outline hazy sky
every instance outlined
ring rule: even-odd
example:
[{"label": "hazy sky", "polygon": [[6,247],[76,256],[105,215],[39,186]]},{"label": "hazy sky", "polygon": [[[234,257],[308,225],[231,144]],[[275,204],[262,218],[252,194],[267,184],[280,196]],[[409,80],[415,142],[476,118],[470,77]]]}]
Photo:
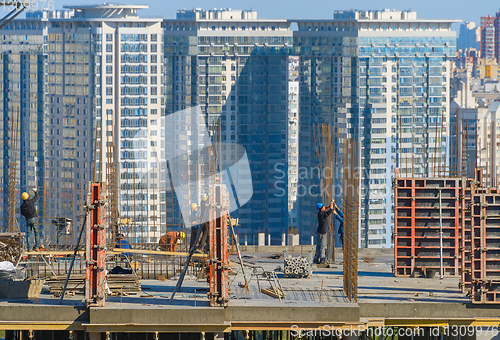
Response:
[{"label": "hazy sky", "polygon": [[[180,1],[158,0],[123,0],[117,1],[107,0],[111,3],[132,4],[142,4],[149,5],[149,9],[139,11],[140,15],[151,17],[175,18],[176,10],[198,8],[208,9],[219,8],[248,9],[252,8],[258,12],[258,18],[262,19],[315,18],[333,18],[333,10],[360,9],[364,10],[371,9],[382,9],[386,8],[402,10],[412,9],[417,11],[417,17],[423,19],[457,19],[465,21],[474,21],[479,25],[480,17],[488,14],[493,16],[500,8],[500,3],[494,0],[400,0],[352,0],[348,1],[328,0],[253,0],[249,1],[237,0],[186,0]],[[107,1],[77,0],[52,0],[56,9],[60,9],[64,5],[99,4]]]}]

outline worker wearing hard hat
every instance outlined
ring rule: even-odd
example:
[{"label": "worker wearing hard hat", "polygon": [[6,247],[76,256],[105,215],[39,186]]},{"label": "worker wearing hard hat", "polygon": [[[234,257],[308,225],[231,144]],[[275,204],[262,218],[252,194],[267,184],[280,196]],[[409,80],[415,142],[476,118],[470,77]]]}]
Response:
[{"label": "worker wearing hard hat", "polygon": [[208,196],[207,194],[203,194],[201,198],[200,209],[200,218],[202,221],[202,222],[207,220],[209,219],[208,214]]},{"label": "worker wearing hard hat", "polygon": [[343,244],[344,224],[344,217],[343,213],[338,207],[334,201],[334,207],[335,219],[339,221],[339,227],[338,229],[339,239],[341,243],[341,244],[343,248]]},{"label": "worker wearing hard hat", "polygon": [[[208,196],[207,194],[203,194],[201,198],[200,208],[197,203],[192,203],[191,207],[192,211],[193,225],[191,230],[191,234],[190,249],[196,246],[195,250],[202,252],[208,252],[209,223]],[[198,244],[195,245],[195,243],[198,233],[200,233],[199,240]]]},{"label": "worker wearing hard hat", "polygon": [[[199,208],[197,203],[192,203],[191,206],[191,230],[190,245],[190,249],[193,249],[198,233],[200,229],[198,212]],[[200,240],[201,238],[202,234],[201,236],[200,234]]]},{"label": "worker wearing hard hat", "polygon": [[27,247],[28,251],[32,250],[31,248],[30,236],[30,232],[34,232],[35,244],[33,250],[37,250],[41,249],[39,239],[39,233],[37,220],[38,216],[37,210],[35,205],[39,197],[38,193],[36,188],[33,188],[34,196],[32,199],[27,192],[23,192],[21,196],[23,202],[20,208],[21,214],[25,217],[26,223],[26,237]]},{"label": "worker wearing hard hat", "polygon": [[161,237],[159,243],[160,250],[166,251],[170,251],[175,252],[176,250],[177,244],[179,240],[184,240],[186,236],[185,232],[181,231],[170,231],[172,232],[168,232]]},{"label": "worker wearing hard hat", "polygon": [[209,248],[208,242],[209,234],[209,208],[208,203],[209,203],[207,194],[203,194],[201,198],[200,209],[200,220],[202,231],[202,235],[200,240],[199,249],[204,252],[208,254]]},{"label": "worker wearing hard hat", "polygon": [[316,251],[313,263],[317,263],[317,264],[326,262],[325,255],[327,236],[326,236],[328,229],[328,225],[327,220],[329,215],[335,212],[334,210],[334,204],[333,200],[330,204],[328,209],[323,203],[317,203],[316,207],[318,210],[318,219],[317,240]]}]

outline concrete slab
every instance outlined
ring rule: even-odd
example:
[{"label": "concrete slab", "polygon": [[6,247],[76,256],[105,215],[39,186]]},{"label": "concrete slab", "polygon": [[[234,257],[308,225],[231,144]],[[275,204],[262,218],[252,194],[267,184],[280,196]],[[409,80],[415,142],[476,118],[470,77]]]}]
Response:
[{"label": "concrete slab", "polygon": [[[459,277],[432,278],[409,278],[393,277],[392,270],[393,256],[386,251],[378,253],[372,252],[367,255],[360,255],[358,266],[358,303],[349,302],[343,293],[342,254],[337,254],[337,261],[326,268],[313,267],[313,276],[308,279],[285,279],[283,273],[283,258],[277,259],[270,258],[270,253],[248,253],[246,272],[250,282],[248,291],[239,285],[245,281],[238,264],[232,261],[231,266],[234,275],[230,275],[231,285],[229,307],[209,308],[206,281],[198,281],[188,276],[171,306],[168,302],[177,280],[141,280],[142,291],[136,295],[107,297],[105,307],[85,309],[82,296],[66,297],[63,305],[58,305],[59,299],[47,293],[42,293],[40,299],[27,301],[0,300],[0,320],[7,322],[49,323],[58,321],[81,322],[88,331],[215,331],[226,331],[232,329],[288,329],[295,324],[313,327],[324,325],[349,325],[368,324],[375,321],[384,324],[403,324],[407,325],[437,321],[471,323],[471,320],[487,319],[493,322],[500,322],[500,306],[487,305],[483,306],[472,305],[459,289]],[[280,300],[261,293],[259,288],[268,288],[275,283],[259,275],[262,271],[275,272],[286,296]],[[237,260],[236,256],[230,255],[233,261]]]}]

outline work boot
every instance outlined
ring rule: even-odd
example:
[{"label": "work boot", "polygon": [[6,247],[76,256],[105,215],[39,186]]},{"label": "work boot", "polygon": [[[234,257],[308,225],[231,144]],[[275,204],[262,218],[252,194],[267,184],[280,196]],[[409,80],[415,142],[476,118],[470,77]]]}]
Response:
[{"label": "work boot", "polygon": [[313,261],[314,264],[319,264],[320,263],[318,259],[316,258],[314,258]]},{"label": "work boot", "polygon": [[325,264],[326,263],[326,259],[325,258],[321,258],[319,264]]}]

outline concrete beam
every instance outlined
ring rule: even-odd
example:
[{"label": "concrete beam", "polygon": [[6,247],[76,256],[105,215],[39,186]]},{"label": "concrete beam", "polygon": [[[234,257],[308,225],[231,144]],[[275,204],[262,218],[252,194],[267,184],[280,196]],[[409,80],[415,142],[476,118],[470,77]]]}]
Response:
[{"label": "concrete beam", "polygon": [[90,319],[90,311],[83,306],[38,305],[28,304],[21,305],[16,305],[0,306],[0,320],[4,322],[9,321],[16,321],[21,322],[25,321],[34,322],[67,322],[88,323]]},{"label": "concrete beam", "polygon": [[428,319],[442,319],[459,318],[464,319],[473,318],[499,318],[500,309],[500,305],[478,305],[459,303],[436,303],[432,302],[428,303],[408,303],[359,303],[360,311],[360,317],[365,318],[370,318],[401,319],[405,318]]}]

